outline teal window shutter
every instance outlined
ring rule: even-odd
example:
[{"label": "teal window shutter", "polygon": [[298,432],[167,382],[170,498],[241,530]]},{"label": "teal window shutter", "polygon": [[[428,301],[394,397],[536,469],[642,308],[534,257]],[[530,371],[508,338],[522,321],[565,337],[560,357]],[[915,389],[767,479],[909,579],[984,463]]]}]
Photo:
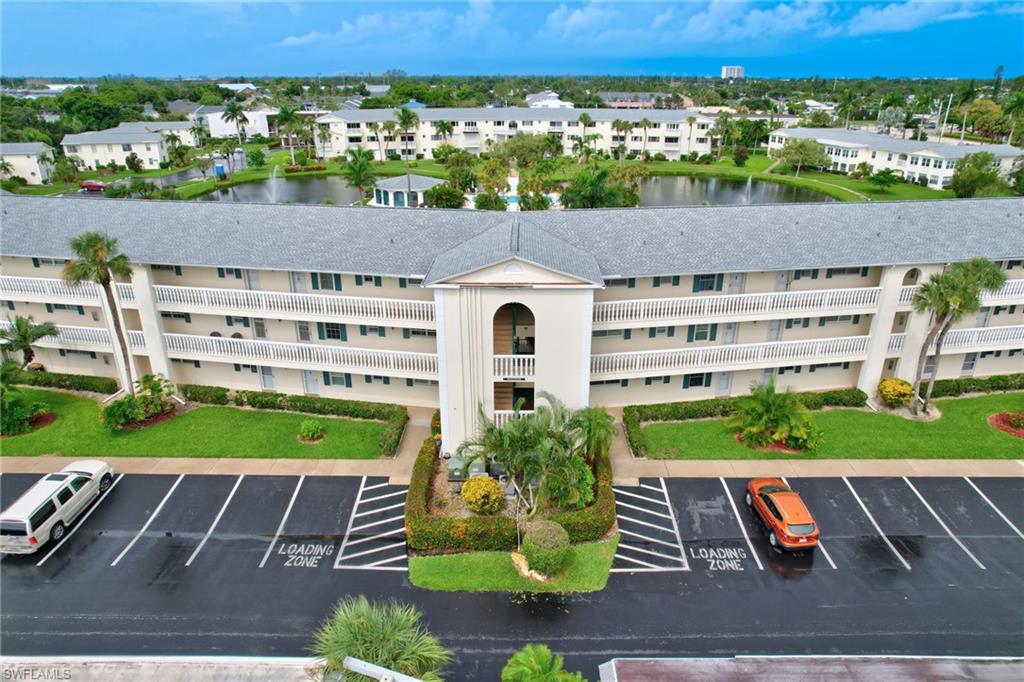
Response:
[{"label": "teal window shutter", "polygon": [[31,258],[33,267],[38,268],[40,267],[40,262],[38,258]]},{"label": "teal window shutter", "polygon": [[242,273],[241,269],[236,268],[235,270],[234,268],[234,275],[236,279],[241,279],[242,277]]},{"label": "teal window shutter", "polygon": [[680,279],[681,279],[679,275],[677,275],[672,277],[672,286],[679,286],[680,284]]},{"label": "teal window shutter", "polygon": [[862,276],[860,277],[867,277],[869,272],[869,267],[865,266],[866,267],[862,267],[860,275]]},{"label": "teal window shutter", "polygon": [[340,336],[340,341],[347,341],[347,325],[343,324],[339,324]]},{"label": "teal window shutter", "polygon": [[654,277],[653,278],[653,287],[658,288],[661,284],[661,280],[660,276],[656,276]]},{"label": "teal window shutter", "polygon": [[224,278],[225,276],[225,269],[222,267],[218,267],[217,270],[217,274],[219,278]]},{"label": "teal window shutter", "polygon": [[803,318],[802,324],[803,328],[809,328],[810,324],[811,318],[807,317],[809,318]]},{"label": "teal window shutter", "polygon": [[5,303],[9,310],[15,310],[15,305],[13,301],[8,299]]},{"label": "teal window shutter", "polygon": [[66,356],[66,352],[65,349],[58,349],[59,354],[61,357],[65,357]]},{"label": "teal window shutter", "polygon": [[415,384],[414,383],[413,379],[409,378],[406,378],[406,385],[407,387],[411,387]]},{"label": "teal window shutter", "polygon": [[402,288],[406,288],[407,286],[407,279],[403,277],[399,279],[399,287]]},{"label": "teal window shutter", "polygon": [[371,375],[364,375],[365,381],[365,383],[370,384],[372,383],[372,379]]},{"label": "teal window shutter", "polygon": [[367,334],[367,326],[365,325],[360,325],[359,328],[361,337],[362,336],[366,336]]},{"label": "teal window shutter", "polygon": [[687,342],[691,344],[694,340],[695,329],[693,325],[689,325],[687,333]]},{"label": "teal window shutter", "polygon": [[386,335],[386,328],[383,326],[379,326],[378,329],[378,336],[381,337],[385,337]]},{"label": "teal window shutter", "polygon": [[722,291],[724,283],[724,274],[719,272],[716,276],[715,289],[717,291]]},{"label": "teal window shutter", "polygon": [[190,324],[191,322],[191,316],[189,313],[185,313],[184,316],[184,320],[185,322]]},{"label": "teal window shutter", "polygon": [[244,328],[248,328],[250,326],[248,317],[243,317],[242,319],[242,323]]},{"label": "teal window shutter", "polygon": [[379,276],[375,276],[374,279],[374,286],[377,287],[381,287],[382,285],[382,278]]},{"label": "teal window shutter", "polygon": [[77,311],[79,315],[84,315],[84,307],[80,305],[78,306],[77,307]]},{"label": "teal window shutter", "polygon": [[847,370],[849,369],[850,363],[851,362],[844,362],[842,366],[842,369]]},{"label": "teal window shutter", "polygon": [[698,293],[700,290],[699,280],[697,275],[694,275],[692,279],[692,293]]},{"label": "teal window shutter", "polygon": [[350,373],[345,373],[344,377],[345,381],[345,387],[347,388],[351,388],[352,384],[351,375]]},{"label": "teal window shutter", "polygon": [[826,278],[832,278],[834,273],[834,272],[833,268],[828,268],[826,271]]},{"label": "teal window shutter", "polygon": [[225,317],[226,325],[229,326],[233,326],[233,320],[231,316],[227,316]]},{"label": "teal window shutter", "polygon": [[622,387],[628,387],[629,383],[629,379],[622,379],[620,383],[621,388]]},{"label": "teal window shutter", "polygon": [[709,341],[715,341],[717,336],[717,323],[711,324],[710,328]]},{"label": "teal window shutter", "polygon": [[798,374],[801,373],[802,367],[803,366],[797,366],[794,372]]},{"label": "teal window shutter", "polygon": [[330,386],[331,384],[330,374],[327,370],[322,372],[323,378],[323,382],[325,386]]},{"label": "teal window shutter", "polygon": [[852,323],[855,324],[859,324],[860,320],[860,316],[861,315],[857,314],[852,316]]},{"label": "teal window shutter", "polygon": [[311,273],[311,285],[313,290],[319,290],[319,279],[317,273]]},{"label": "teal window shutter", "polygon": [[234,371],[239,372],[241,371],[241,365],[237,363],[234,363],[233,367],[234,369]]},{"label": "teal window shutter", "polygon": [[96,352],[92,351],[90,353],[90,358],[92,359],[96,359],[97,357],[97,356]]},{"label": "teal window shutter", "polygon": [[653,327],[649,328],[649,338],[655,338],[657,329],[656,327]]},{"label": "teal window shutter", "polygon": [[644,379],[645,385],[646,386],[648,386],[652,384],[653,378],[651,377],[647,377]]},{"label": "teal window shutter", "polygon": [[362,275],[355,275],[355,283],[358,287],[363,285],[363,279]]},{"label": "teal window shutter", "polygon": [[323,322],[316,322],[317,329],[317,333],[318,339],[322,340],[326,339],[325,331],[325,327]]},{"label": "teal window shutter", "polygon": [[785,328],[787,329],[791,329],[793,325],[793,320],[791,319],[787,319],[785,324]]},{"label": "teal window shutter", "polygon": [[689,379],[689,375],[684,375],[683,378],[683,383],[682,387],[685,389],[690,387]]},{"label": "teal window shutter", "polygon": [[333,276],[334,287],[336,291],[341,291],[342,289],[341,275],[336,273]]},{"label": "teal window shutter", "polygon": [[794,275],[793,277],[794,281],[799,280],[801,279],[802,275],[802,274],[801,270],[796,270],[794,271]]},{"label": "teal window shutter", "polygon": [[667,336],[670,337],[674,337],[675,331],[675,327],[671,325],[668,329]]},{"label": "teal window shutter", "polygon": [[52,304],[46,302],[45,306],[46,312],[51,313],[53,312],[53,308]]},{"label": "teal window shutter", "polygon": [[819,318],[819,326],[825,326],[827,321],[825,317],[821,317],[823,318]]},{"label": "teal window shutter", "polygon": [[403,328],[403,339],[407,339],[411,338],[411,330],[408,328]]},{"label": "teal window shutter", "polygon": [[635,288],[635,279],[633,278],[628,278],[627,283],[627,288]]},{"label": "teal window shutter", "polygon": [[811,271],[811,279],[817,279],[819,275],[819,269],[816,268]]},{"label": "teal window shutter", "polygon": [[177,265],[174,266],[174,271],[175,275],[180,276],[182,275],[182,270],[181,266]]},{"label": "teal window shutter", "polygon": [[711,383],[712,374],[709,372],[704,374],[704,387],[710,387]]},{"label": "teal window shutter", "polygon": [[390,377],[385,376],[384,378],[383,376],[383,382],[385,385],[389,385],[390,383]]},{"label": "teal window shutter", "polygon": [[631,338],[631,329],[626,329],[623,336],[624,340],[630,340]]}]

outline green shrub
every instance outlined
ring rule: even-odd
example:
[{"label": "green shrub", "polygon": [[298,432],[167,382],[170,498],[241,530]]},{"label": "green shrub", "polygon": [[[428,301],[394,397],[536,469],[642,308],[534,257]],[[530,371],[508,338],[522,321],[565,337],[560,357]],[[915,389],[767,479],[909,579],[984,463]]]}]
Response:
[{"label": "green shrub", "polygon": [[934,398],[957,396],[967,393],[976,392],[993,392],[1019,390],[1024,390],[1024,373],[1019,374],[999,375],[988,377],[973,377],[944,380],[936,380],[932,394]]},{"label": "green shrub", "polygon": [[555,575],[566,568],[571,558],[568,534],[564,528],[556,522],[540,520],[528,524],[523,538],[522,551],[531,570],[534,570],[546,575]]},{"label": "green shrub", "polygon": [[572,542],[577,543],[595,541],[605,536],[612,527],[615,520],[615,500],[612,485],[612,469],[609,454],[599,452],[594,458],[595,480],[595,498],[592,504],[581,509],[565,511],[552,515],[551,519],[561,525],[567,532]]},{"label": "green shrub", "polygon": [[118,391],[117,381],[113,378],[84,375],[55,373],[42,371],[23,371],[17,377],[14,383],[71,390],[89,391],[109,395]]},{"label": "green shrub", "polygon": [[224,405],[228,404],[228,389],[223,387],[185,384],[178,386],[185,399],[195,402],[218,405]]},{"label": "green shrub", "polygon": [[1024,412],[1016,412],[1014,413],[1010,413],[1007,420],[1010,426],[1016,429],[1024,428]]},{"label": "green shrub", "polygon": [[912,385],[904,380],[894,377],[881,380],[878,385],[878,393],[884,404],[890,408],[895,408],[908,405],[910,401],[913,391]]},{"label": "green shrub", "polygon": [[2,406],[0,410],[0,434],[7,436],[14,435],[25,432],[30,426],[32,419],[48,410],[48,406],[41,402],[31,402],[26,396],[15,390],[8,389],[3,392]]},{"label": "green shrub", "polygon": [[504,492],[500,483],[495,479],[488,476],[477,476],[463,483],[460,494],[467,507],[474,512],[486,515],[495,514],[504,507]]},{"label": "green shrub", "polygon": [[103,411],[103,421],[112,430],[123,430],[126,426],[143,421],[147,415],[142,403],[134,396],[125,396],[107,405]]},{"label": "green shrub", "polygon": [[299,437],[305,441],[313,441],[323,438],[325,431],[323,424],[319,420],[311,419],[305,419],[300,422],[299,431]]},{"label": "green shrub", "polygon": [[431,435],[439,435],[441,432],[441,417],[440,410],[436,410],[433,414],[431,420]]}]

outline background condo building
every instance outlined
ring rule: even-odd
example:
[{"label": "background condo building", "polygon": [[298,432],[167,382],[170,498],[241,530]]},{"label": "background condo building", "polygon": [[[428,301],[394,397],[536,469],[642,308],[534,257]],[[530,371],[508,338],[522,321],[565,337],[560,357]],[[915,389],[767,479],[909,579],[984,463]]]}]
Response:
[{"label": "background condo building", "polygon": [[39,185],[49,182],[52,173],[53,155],[53,149],[48,145],[42,142],[8,142],[0,144],[0,159],[10,165],[10,170],[3,173],[4,179],[11,177],[23,177],[28,185]]},{"label": "background condo building", "polygon": [[188,121],[145,121],[120,123],[117,127],[96,131],[65,135],[61,142],[65,154],[81,167],[94,168],[113,162],[119,165],[126,165],[127,156],[134,153],[140,158],[144,169],[156,169],[169,159],[168,151],[171,143],[167,140],[169,135],[176,136],[178,144],[194,147],[197,143],[191,129],[195,124]]},{"label": "background condo building", "polygon": [[[946,339],[941,358],[931,355],[925,371],[943,377],[1010,373],[1024,368],[1024,199],[637,209],[520,213],[298,206],[5,197],[0,296],[8,319],[18,315],[57,323],[60,336],[39,341],[37,360],[52,371],[125,377],[157,372],[173,381],[440,407],[447,449],[475,432],[479,408],[501,421],[509,418],[516,399],[532,410],[537,391],[550,391],[572,407],[663,402],[745,394],[752,384],[776,377],[780,385],[809,390],[856,386],[872,395],[879,379],[890,374],[911,380],[930,318],[910,307],[917,286],[951,262],[982,256],[998,261],[1010,280],[1001,290],[986,294],[981,312],[959,321]],[[115,235],[133,265],[131,281],[116,284],[116,312],[93,285],[69,287],[60,277],[70,237],[90,229]],[[122,317],[132,358],[127,369],[112,345],[112,313]]]},{"label": "background condo building", "polygon": [[745,78],[745,70],[743,66],[721,66],[721,79]]}]

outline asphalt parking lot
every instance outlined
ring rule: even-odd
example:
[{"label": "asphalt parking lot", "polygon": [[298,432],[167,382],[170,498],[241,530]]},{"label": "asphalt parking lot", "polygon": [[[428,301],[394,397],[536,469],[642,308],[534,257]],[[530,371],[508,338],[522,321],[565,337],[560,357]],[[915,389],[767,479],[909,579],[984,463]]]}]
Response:
[{"label": "asphalt parking lot", "polygon": [[[310,633],[338,598],[353,593],[417,603],[425,612],[432,630],[457,652],[454,679],[494,679],[508,655],[527,641],[545,641],[592,678],[598,664],[613,657],[757,654],[908,654],[993,656],[1024,655],[1024,534],[1024,478],[804,478],[791,480],[822,528],[822,548],[792,555],[773,550],[743,499],[744,479],[642,479],[639,487],[617,488],[618,520],[622,536],[607,589],[598,594],[532,598],[503,594],[429,593],[408,582],[402,511],[405,489],[374,478],[274,476],[126,475],[72,527],[63,543],[27,557],[8,556],[0,560],[0,646],[5,654],[174,654],[305,655]],[[0,475],[0,501],[5,507],[38,478],[34,475]]]}]

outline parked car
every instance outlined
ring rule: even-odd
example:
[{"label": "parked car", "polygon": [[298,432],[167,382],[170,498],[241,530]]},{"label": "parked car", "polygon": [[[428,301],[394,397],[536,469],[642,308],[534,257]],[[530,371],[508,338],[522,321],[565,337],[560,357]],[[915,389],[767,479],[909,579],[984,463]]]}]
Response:
[{"label": "parked car", "polygon": [[96,191],[101,192],[105,190],[107,186],[105,183],[94,180],[83,180],[80,184],[80,188],[88,192],[92,192]]},{"label": "parked car", "polygon": [[754,510],[769,532],[769,544],[775,548],[794,550],[810,550],[817,546],[820,534],[819,528],[797,492],[793,490],[784,482],[777,478],[755,478],[748,482],[745,495],[745,503]]},{"label": "parked car", "polygon": [[21,554],[34,553],[48,541],[58,542],[64,537],[66,530],[95,499],[110,488],[114,479],[114,472],[106,462],[95,460],[80,460],[72,463],[59,472],[45,476],[0,514],[0,553]]}]

